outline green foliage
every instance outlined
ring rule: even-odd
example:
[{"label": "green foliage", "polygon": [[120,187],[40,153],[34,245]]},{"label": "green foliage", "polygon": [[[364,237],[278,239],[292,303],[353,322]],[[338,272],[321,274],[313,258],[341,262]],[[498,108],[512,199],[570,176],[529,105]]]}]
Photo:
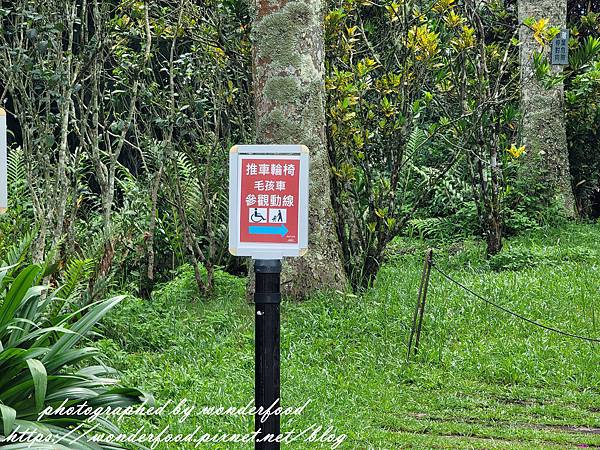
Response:
[{"label": "green foliage", "polygon": [[493,256],[489,261],[490,267],[494,270],[521,270],[542,265],[558,265],[573,262],[571,263],[587,264],[592,263],[598,260],[600,256],[596,251],[586,247],[578,247],[566,249],[542,249],[534,250],[516,247],[516,248],[507,250]]},{"label": "green foliage", "polygon": [[582,15],[582,11],[592,7],[590,2],[585,8],[581,7],[577,13],[571,16],[570,30],[571,38],[569,44],[569,66],[563,71],[552,71],[547,57],[541,52],[534,54],[534,65],[538,79],[547,86],[565,83],[566,127],[568,140],[570,169],[573,181],[573,186],[579,212],[583,216],[598,217],[598,191],[600,184],[600,159],[596,150],[600,142],[600,107],[598,101],[600,93],[600,40],[597,36],[600,25],[599,15],[591,11]]},{"label": "green foliage", "polygon": [[[406,364],[406,346],[427,242],[405,238],[395,238],[389,247],[397,255],[381,269],[375,286],[361,295],[328,294],[315,296],[304,302],[283,302],[281,339],[282,389],[285,406],[299,406],[312,399],[300,417],[282,417],[282,430],[301,430],[315,423],[331,424],[337,433],[349,434],[341,449],[449,448],[542,449],[600,445],[600,437],[588,430],[600,428],[598,385],[597,347],[526,325],[487,306],[432,271],[419,355]],[[192,303],[170,290],[163,302],[178,309],[178,317],[167,316],[166,325],[175,334],[178,344],[155,348],[137,347],[133,353],[112,340],[102,342],[128,380],[156,393],[158,404],[185,398],[196,406],[243,405],[252,400],[254,352],[253,342],[254,306],[245,302],[243,280],[239,289],[210,302]],[[559,229],[543,229],[506,240],[504,252],[536,255],[529,259],[553,255],[553,263],[491,272],[485,259],[485,246],[473,241],[436,248],[435,261],[449,274],[485,296],[527,316],[562,329],[595,337],[599,337],[597,294],[600,277],[600,255],[582,249],[598,247],[599,225],[572,225]],[[124,432],[134,432],[143,426],[189,434],[199,425],[205,433],[246,433],[253,428],[253,417],[211,417],[201,414],[180,424],[177,417],[165,415],[155,420],[136,416],[123,423]],[[147,318],[134,312],[120,316],[136,330]],[[147,303],[159,318],[168,308]],[[318,448],[316,444],[300,443],[299,448]],[[156,325],[157,342],[164,331]],[[157,450],[170,450],[169,444],[161,444]]]},{"label": "green foliage", "polygon": [[[55,303],[64,304],[60,297],[63,292],[61,288],[51,290],[38,284],[43,276],[42,266],[32,265],[21,268],[0,268],[0,411],[4,426],[1,435],[6,438],[14,431],[18,436],[27,429],[46,437],[64,438],[60,449],[81,449],[116,448],[113,444],[104,442],[92,443],[82,434],[96,424],[96,431],[114,433],[119,431],[109,420],[86,421],[86,415],[39,415],[47,407],[57,408],[64,403],[67,407],[81,404],[85,401],[90,407],[119,406],[124,407],[140,403],[147,396],[137,389],[123,388],[115,377],[116,371],[108,366],[89,364],[100,355],[96,348],[79,346],[109,311],[122,301],[124,297],[116,297],[93,304],[87,308],[72,312],[53,308]],[[63,288],[73,293],[73,282]],[[70,277],[73,273],[78,264],[70,266]],[[26,448],[15,444],[5,448]]]},{"label": "green foliage", "polygon": [[[575,35],[571,41],[571,54],[570,59],[571,69],[566,76],[565,102],[566,106],[566,124],[568,137],[570,164],[576,198],[580,213],[587,216],[598,217],[598,190],[600,186],[600,158],[597,149],[600,144],[600,75],[600,38],[593,36],[579,38],[579,31],[574,27],[571,32]],[[600,22],[596,16],[593,26],[598,27]]]},{"label": "green foliage", "polygon": [[84,287],[82,282],[84,282],[89,279],[93,271],[94,265],[94,261],[91,259],[71,259],[66,265],[62,279],[61,291],[60,293],[61,297],[68,301],[82,295]]},{"label": "green foliage", "polygon": [[513,236],[531,230],[543,227],[563,225],[566,219],[564,212],[564,206],[559,199],[555,199],[555,193],[544,180],[541,168],[536,174],[536,168],[543,167],[537,156],[528,155],[529,160],[526,164],[509,154],[505,154],[503,162],[507,181],[502,194],[503,210],[503,221],[504,231],[507,236]]},{"label": "green foliage", "polygon": [[[199,323],[190,305],[195,304],[198,298],[202,298],[195,281],[193,268],[189,265],[183,265],[178,268],[177,274],[174,279],[159,286],[148,300],[133,298],[120,305],[106,320],[106,336],[118,342],[122,348],[130,352],[145,351],[163,351],[167,349],[188,346],[199,326],[207,334],[218,331],[220,327],[227,326],[228,317],[218,309],[212,312]],[[234,298],[242,298],[245,294],[245,278],[239,278],[219,270],[215,272],[214,289],[210,296],[211,302],[219,303]]]},{"label": "green foliage", "polygon": [[28,194],[26,180],[25,163],[22,150],[19,148],[14,148],[8,153],[7,170],[8,206],[7,211],[0,216],[0,250],[13,248],[13,243],[30,233],[33,220],[32,202]]},{"label": "green foliage", "polygon": [[[244,264],[227,253],[227,149],[231,144],[253,141],[250,11],[248,2],[228,1],[143,3],[124,1],[88,3],[89,11],[56,7],[61,3],[18,1],[0,7],[4,27],[0,47],[0,71],[6,74],[9,113],[19,121],[20,133],[11,134],[9,158],[9,211],[0,218],[0,250],[35,228],[43,235],[28,249],[41,261],[45,253],[56,256],[49,264],[67,268],[89,285],[88,301],[117,286],[130,286],[146,298],[154,286],[175,277],[179,266],[191,264],[199,291],[210,290],[218,266],[240,273]],[[512,2],[487,2],[472,10],[473,3],[447,0],[369,2],[362,0],[330,0],[325,17],[327,135],[337,232],[343,248],[346,270],[356,289],[371,285],[384,259],[386,245],[398,235],[418,236],[439,241],[451,241],[472,235],[483,236],[499,250],[502,234],[512,235],[557,221],[555,206],[539,200],[547,193],[543,186],[523,184],[523,151],[519,141],[517,16]],[[556,77],[541,52],[535,55],[537,74],[550,82],[565,81],[571,165],[581,211],[594,215],[600,169],[597,159],[599,78],[598,14],[589,11],[572,24],[571,69]],[[546,47],[557,31],[545,19],[526,19],[541,47]],[[281,96],[294,89],[294,79],[283,75],[267,87]],[[69,41],[68,25],[86,31],[71,52],[58,51]],[[101,33],[107,45],[99,46],[94,32]]]},{"label": "green foliage", "polygon": [[[366,287],[373,281],[381,262],[385,246],[394,236],[404,232],[435,238],[484,234],[490,254],[498,251],[501,245],[503,211],[512,207],[501,191],[510,184],[523,149],[516,147],[518,120],[516,79],[508,74],[517,70],[518,43],[513,39],[517,24],[515,14],[493,2],[472,10],[470,5],[453,2],[407,2],[382,5],[360,2],[332,2],[326,18],[328,125],[334,208],[347,271],[354,287]],[[533,23],[541,39],[548,39],[557,30],[547,30],[544,23]]]},{"label": "green foliage", "polygon": [[[115,263],[122,281],[134,282],[144,296],[153,283],[168,280],[179,265],[186,263],[207,269],[203,278],[204,289],[211,289],[213,267],[233,264],[227,249],[227,194],[222,182],[227,176],[228,148],[236,142],[249,142],[250,115],[250,48],[247,7],[239,2],[207,2],[198,6],[187,5],[181,12],[179,3],[167,2],[163,5],[150,5],[148,11],[153,38],[152,55],[140,81],[144,88],[140,98],[140,109],[146,113],[133,124],[138,136],[141,165],[136,160],[121,172],[119,187],[124,196],[123,207],[115,216],[116,232],[122,236],[125,249]],[[145,31],[145,10],[137,11],[135,5],[124,1],[121,8],[126,17],[115,16],[115,27],[122,32],[143,35]],[[122,54],[125,61],[131,48],[136,48],[137,40],[129,38],[127,51]],[[153,279],[146,285],[149,272]],[[120,95],[127,95],[125,85]]]},{"label": "green foliage", "polygon": [[86,3],[84,7],[58,1],[36,3],[20,0],[0,7],[0,73],[5,81],[0,100],[18,124],[10,142],[9,188],[10,200],[9,211],[0,220],[0,250],[32,227],[40,232],[32,255],[37,261],[53,250],[58,265],[66,265],[71,258],[94,260],[94,271],[85,274],[90,280],[91,300],[112,286],[130,284],[147,294],[154,283],[169,279],[176,267],[187,262],[207,268],[204,287],[210,289],[213,267],[234,264],[227,250],[227,196],[222,183],[227,176],[228,148],[234,143],[251,141],[251,51],[248,4],[239,1],[190,3],[173,2],[147,3],[125,1]]},{"label": "green foliage", "polygon": [[[333,2],[326,18],[327,73],[329,150],[332,163],[332,182],[334,209],[337,213],[338,233],[343,248],[346,270],[354,288],[362,288],[372,283],[382,261],[383,250],[392,237],[398,234],[419,204],[425,190],[431,187],[442,170],[414,162],[431,148],[431,132],[422,127],[428,107],[432,100],[431,88],[438,74],[434,68],[439,61],[439,35],[425,23],[418,27],[407,27],[404,21],[413,15],[408,5],[382,5],[375,7],[369,3],[351,2]],[[373,41],[380,43],[377,53],[373,48]]]}]

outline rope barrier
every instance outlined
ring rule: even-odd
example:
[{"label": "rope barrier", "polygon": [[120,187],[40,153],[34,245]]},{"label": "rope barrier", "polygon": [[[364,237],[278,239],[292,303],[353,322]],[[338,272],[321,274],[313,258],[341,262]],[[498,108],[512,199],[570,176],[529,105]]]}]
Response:
[{"label": "rope barrier", "polygon": [[466,286],[454,279],[436,266],[438,265],[432,262],[431,261],[431,266],[441,275],[467,292],[486,303],[511,315],[538,327],[556,333],[569,337],[590,342],[600,343],[600,339],[591,338],[570,333],[540,323],[521,315],[483,297]]}]

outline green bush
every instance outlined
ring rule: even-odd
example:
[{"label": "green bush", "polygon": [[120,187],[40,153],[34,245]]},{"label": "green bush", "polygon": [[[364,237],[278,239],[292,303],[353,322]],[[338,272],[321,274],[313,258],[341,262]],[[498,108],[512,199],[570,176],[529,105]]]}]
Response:
[{"label": "green bush", "polygon": [[[190,314],[190,304],[197,304],[200,300],[205,301],[221,300],[227,304],[244,297],[246,280],[219,270],[214,273],[214,289],[209,298],[201,297],[194,276],[194,271],[191,265],[187,264],[179,267],[175,278],[171,281],[163,284],[153,291],[151,299],[130,298],[119,306],[106,320],[106,337],[115,341],[124,349],[130,352],[149,351],[157,351],[161,352],[174,347],[187,347],[200,326],[207,335],[217,333],[229,319],[224,313],[211,312],[210,317],[204,317],[201,323],[196,320],[194,314]],[[202,269],[203,276],[206,271]]]},{"label": "green bush", "polygon": [[586,247],[579,247],[563,249],[558,248],[544,249],[532,249],[516,247],[504,251],[490,258],[489,263],[491,269],[499,271],[502,270],[517,270],[544,265],[556,265],[567,262],[580,263],[593,262],[597,262],[600,256],[597,252]]},{"label": "green bush", "polygon": [[570,167],[578,209],[581,216],[599,217],[598,193],[600,186],[600,157],[597,150],[600,143],[600,41],[598,35],[600,28],[600,14],[589,11],[583,15],[581,9],[576,13],[572,13],[570,27],[571,35],[569,65],[565,79],[565,91],[566,127],[568,139]]}]

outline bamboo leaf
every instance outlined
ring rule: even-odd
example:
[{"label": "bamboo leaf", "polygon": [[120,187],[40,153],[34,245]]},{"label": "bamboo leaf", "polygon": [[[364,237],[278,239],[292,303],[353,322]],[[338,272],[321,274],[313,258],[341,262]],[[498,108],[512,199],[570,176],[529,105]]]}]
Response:
[{"label": "bamboo leaf", "polygon": [[27,364],[32,376],[35,393],[35,400],[36,408],[39,412],[43,407],[47,388],[47,375],[45,366],[38,360],[32,359],[28,359]]},{"label": "bamboo leaf", "polygon": [[16,413],[15,409],[14,409],[9,406],[2,404],[0,404],[0,414],[2,414],[3,428],[4,432],[4,436],[9,436],[13,429],[15,422],[16,417]]},{"label": "bamboo leaf", "polygon": [[77,322],[70,328],[75,334],[63,335],[51,348],[42,361],[47,362],[51,360],[55,355],[70,349],[80,341],[86,333],[90,331],[96,323],[100,320],[116,305],[126,297],[124,296],[118,296],[105,301],[96,306],[88,312]]},{"label": "bamboo leaf", "polygon": [[21,271],[17,277],[13,282],[0,308],[0,328],[4,328],[13,318],[14,313],[24,300],[29,290],[40,273],[40,267],[36,265],[31,265]]}]

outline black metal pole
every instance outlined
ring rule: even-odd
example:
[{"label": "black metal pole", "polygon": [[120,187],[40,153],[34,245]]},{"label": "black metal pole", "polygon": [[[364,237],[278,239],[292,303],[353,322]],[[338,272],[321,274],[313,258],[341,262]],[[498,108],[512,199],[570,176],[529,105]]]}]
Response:
[{"label": "black metal pole", "polygon": [[[255,319],[255,406],[257,410],[255,417],[255,431],[260,433],[256,434],[255,450],[276,450],[280,449],[280,444],[274,441],[280,433],[280,414],[260,415],[260,407],[264,411],[271,407],[271,413],[280,406],[280,302],[281,298],[280,287],[281,260],[256,260],[254,264],[255,280],[255,290],[254,299],[256,312]],[[271,441],[259,442],[263,438],[271,439]]]}]

